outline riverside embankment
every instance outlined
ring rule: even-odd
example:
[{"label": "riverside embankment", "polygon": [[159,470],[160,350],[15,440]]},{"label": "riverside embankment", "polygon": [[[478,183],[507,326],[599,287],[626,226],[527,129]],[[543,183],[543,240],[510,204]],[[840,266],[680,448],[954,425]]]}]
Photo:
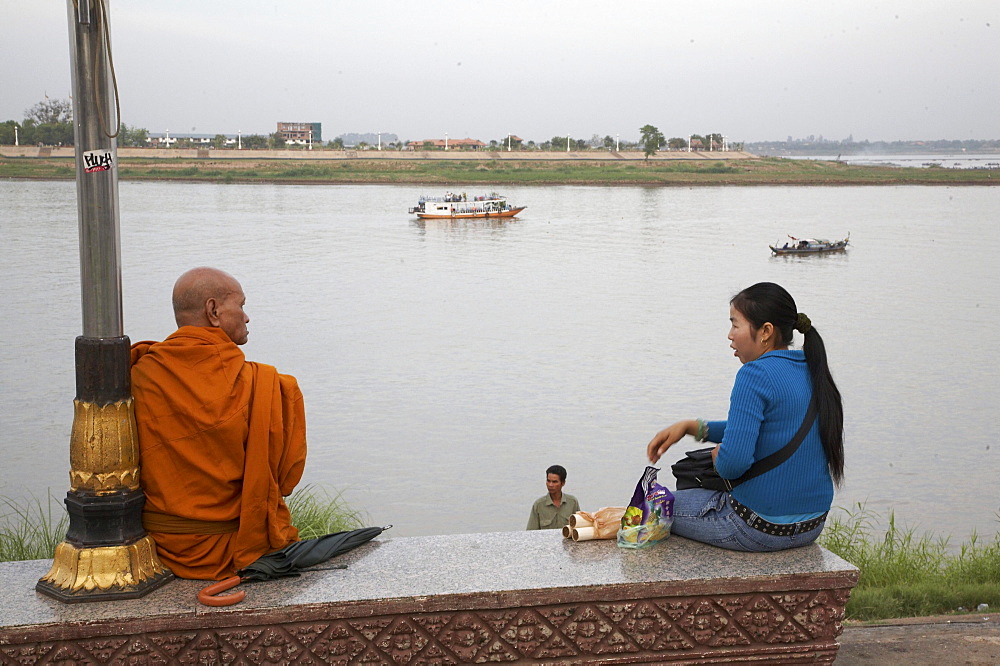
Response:
[{"label": "riverside embankment", "polygon": [[[1000,173],[979,169],[910,168],[851,165],[841,162],[758,157],[744,152],[661,152],[646,159],[642,152],[589,151],[570,152],[363,151],[305,150],[157,149],[119,148],[119,177],[125,180],[162,180],[243,183],[336,184],[593,185],[695,186],[753,185],[1000,185]],[[45,180],[74,178],[73,148],[23,147],[4,146],[0,148],[0,178]]]}]

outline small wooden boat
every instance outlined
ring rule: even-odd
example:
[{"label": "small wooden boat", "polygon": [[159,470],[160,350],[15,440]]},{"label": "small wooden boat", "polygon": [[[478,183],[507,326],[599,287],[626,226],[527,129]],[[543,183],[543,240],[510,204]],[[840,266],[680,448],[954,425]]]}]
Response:
[{"label": "small wooden boat", "polygon": [[455,194],[449,193],[442,197],[421,197],[417,205],[409,209],[409,214],[416,214],[419,219],[464,219],[487,218],[509,218],[515,216],[527,207],[514,207],[508,203],[506,198],[496,193],[475,197],[470,200],[463,194]]},{"label": "small wooden boat", "polygon": [[849,233],[848,236],[842,240],[832,241],[826,239],[804,238],[798,238],[788,235],[792,242],[787,242],[779,246],[777,242],[773,245],[769,246],[773,254],[778,255],[819,253],[841,251],[845,250],[849,242]]}]

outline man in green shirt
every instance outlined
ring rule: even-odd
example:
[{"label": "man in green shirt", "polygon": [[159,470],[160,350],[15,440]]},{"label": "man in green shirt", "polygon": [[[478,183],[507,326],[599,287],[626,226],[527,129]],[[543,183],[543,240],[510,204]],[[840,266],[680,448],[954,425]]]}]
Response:
[{"label": "man in green shirt", "polygon": [[575,497],[562,492],[566,477],[566,469],[559,465],[552,465],[546,471],[546,486],[549,493],[534,502],[526,530],[551,529],[559,529],[568,524],[569,517],[580,510],[579,503]]}]

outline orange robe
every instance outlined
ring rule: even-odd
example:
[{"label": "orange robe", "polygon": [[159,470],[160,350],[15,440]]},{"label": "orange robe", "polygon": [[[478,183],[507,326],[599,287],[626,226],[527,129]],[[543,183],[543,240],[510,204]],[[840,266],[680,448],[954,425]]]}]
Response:
[{"label": "orange robe", "polygon": [[246,361],[241,349],[219,328],[184,326],[162,342],[138,342],[131,349],[131,377],[140,450],[141,484],[147,498],[143,518],[159,518],[146,528],[156,543],[159,557],[179,578],[220,579],[231,575],[263,555],[299,540],[283,497],[289,495],[302,476],[306,454],[305,422],[302,395],[294,377],[279,374],[272,366]]}]

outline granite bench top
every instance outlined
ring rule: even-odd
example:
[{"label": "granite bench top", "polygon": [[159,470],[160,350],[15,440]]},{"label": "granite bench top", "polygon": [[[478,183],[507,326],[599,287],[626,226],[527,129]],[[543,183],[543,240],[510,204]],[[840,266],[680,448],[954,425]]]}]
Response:
[{"label": "granite bench top", "polygon": [[[0,563],[0,635],[21,627],[102,622],[120,623],[159,616],[181,617],[234,612],[273,612],[296,607],[368,604],[403,600],[433,609],[434,600],[463,597],[496,598],[498,604],[527,592],[548,590],[552,601],[569,600],[598,588],[626,597],[636,584],[665,590],[701,588],[702,592],[754,585],[773,590],[793,589],[819,577],[842,581],[836,587],[851,587],[856,580],[857,568],[817,545],[769,554],[732,552],[673,536],[651,548],[636,550],[619,549],[613,540],[580,542],[564,539],[558,530],[388,538],[390,532],[297,578],[242,585],[248,596],[244,602],[224,609],[201,606],[195,597],[206,581],[175,580],[141,599],[65,604],[35,592],[34,586],[52,563],[48,560]],[[346,563],[347,569],[321,568]]]}]

